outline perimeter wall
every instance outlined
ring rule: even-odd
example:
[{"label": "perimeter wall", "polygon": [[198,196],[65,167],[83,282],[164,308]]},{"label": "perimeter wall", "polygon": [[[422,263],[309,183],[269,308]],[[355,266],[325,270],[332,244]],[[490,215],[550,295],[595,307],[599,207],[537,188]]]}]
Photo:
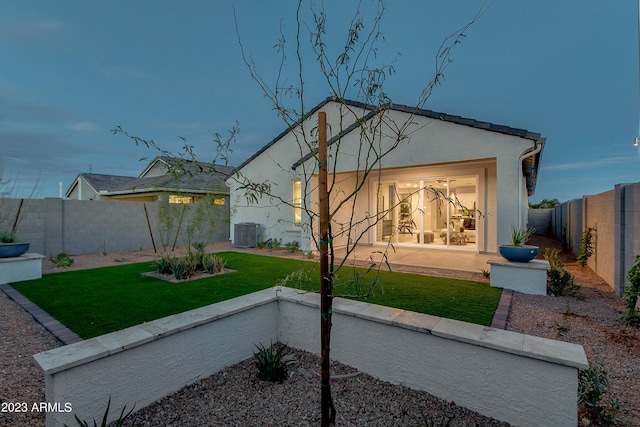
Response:
[{"label": "perimeter wall", "polygon": [[65,200],[58,198],[32,199],[2,199],[0,218],[8,218],[2,226],[6,228],[7,224],[11,227],[17,215],[19,225],[17,230],[17,240],[30,243],[30,251],[47,256],[65,252],[71,255],[117,251],[147,249],[156,246],[159,251],[166,245],[170,250],[175,241],[178,246],[196,242],[208,242],[229,240],[229,201],[227,195],[224,205],[212,205],[205,208],[205,204],[169,204],[165,202],[123,202],[95,200]]},{"label": "perimeter wall", "polygon": [[581,233],[589,228],[593,229],[593,240],[594,254],[589,258],[587,265],[613,288],[616,293],[621,296],[627,284],[626,275],[633,266],[635,256],[640,254],[640,182],[632,184],[618,184],[612,190],[594,195],[584,196],[580,199],[571,200],[548,210],[529,210],[529,224],[539,224],[544,223],[543,217],[548,216],[550,233],[562,243],[564,247],[577,254],[580,250]]}]

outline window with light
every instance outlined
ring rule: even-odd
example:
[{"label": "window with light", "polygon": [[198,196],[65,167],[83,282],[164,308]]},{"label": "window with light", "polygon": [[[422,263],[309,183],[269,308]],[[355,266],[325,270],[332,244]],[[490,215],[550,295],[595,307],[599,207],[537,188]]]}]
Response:
[{"label": "window with light", "polygon": [[302,189],[301,180],[293,180],[292,191],[293,217],[293,222],[295,226],[300,226],[302,223]]}]

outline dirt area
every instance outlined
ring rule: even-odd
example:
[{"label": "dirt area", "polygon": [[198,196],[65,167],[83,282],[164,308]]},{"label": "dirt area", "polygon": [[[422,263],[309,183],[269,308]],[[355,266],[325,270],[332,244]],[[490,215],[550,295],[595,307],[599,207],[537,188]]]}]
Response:
[{"label": "dirt area", "polygon": [[[583,345],[590,364],[602,361],[609,374],[611,387],[609,395],[605,399],[617,397],[623,407],[618,413],[618,426],[640,426],[640,384],[638,377],[640,370],[640,327],[630,326],[620,320],[620,316],[627,310],[623,299],[615,295],[611,287],[588,267],[582,268],[572,253],[563,250],[560,256],[565,269],[575,276],[575,283],[581,286],[580,295],[573,297],[536,296],[515,293],[507,329],[524,333]],[[562,248],[557,240],[535,236],[530,243],[541,247],[541,255],[546,247]]]}]

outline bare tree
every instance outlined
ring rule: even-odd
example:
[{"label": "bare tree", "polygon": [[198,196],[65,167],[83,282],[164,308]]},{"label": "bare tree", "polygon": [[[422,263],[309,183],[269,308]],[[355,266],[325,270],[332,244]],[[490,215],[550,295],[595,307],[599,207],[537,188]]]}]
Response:
[{"label": "bare tree", "polygon": [[[295,143],[290,149],[296,151],[299,160],[295,165],[302,180],[302,210],[307,221],[302,225],[321,254],[321,399],[322,426],[335,425],[336,413],[332,400],[329,368],[332,304],[337,286],[344,286],[346,295],[365,297],[380,283],[377,271],[388,266],[386,255],[392,248],[391,239],[385,250],[378,252],[381,262],[372,262],[366,274],[373,273],[366,283],[363,276],[357,274],[338,284],[337,274],[346,264],[369,230],[400,205],[400,200],[374,212],[357,211],[363,188],[371,181],[381,186],[383,160],[391,153],[409,142],[412,134],[421,129],[414,119],[424,107],[436,87],[442,83],[446,69],[452,62],[452,49],[463,41],[466,32],[485,11],[484,5],[467,23],[444,40],[435,54],[433,76],[416,91],[418,97],[414,109],[400,119],[393,112],[393,101],[385,89],[385,80],[394,74],[396,57],[388,63],[379,58],[379,46],[383,40],[381,28],[386,6],[383,0],[372,0],[366,10],[357,9],[348,26],[344,43],[336,49],[327,44],[327,25],[329,17],[323,8],[299,1],[297,5],[292,49],[281,25],[280,37],[276,46],[280,59],[274,82],[267,82],[245,50],[236,18],[236,29],[242,57],[252,77],[295,138]],[[309,127],[308,118],[310,110],[306,103],[307,70],[312,69],[317,71],[333,102],[340,104],[336,122],[328,123],[332,136],[328,142],[327,157],[319,147],[319,141],[325,137],[325,125]],[[248,204],[259,205],[265,198],[272,204],[295,207],[293,200],[277,191],[268,180],[256,180],[237,170],[231,178],[236,191],[242,192]],[[219,158],[228,161],[228,152],[239,130],[236,125],[225,139],[216,133],[214,140],[217,144]],[[464,208],[456,198],[452,200],[436,188],[424,187],[413,191],[429,191],[433,198]],[[340,175],[345,157],[356,167],[349,172],[354,179],[346,182]],[[137,143],[159,149],[155,143],[128,134],[119,128],[113,130],[131,138]],[[292,62],[297,73],[291,85],[284,71]],[[274,163],[285,173],[291,173],[291,164],[279,164],[275,158]],[[303,62],[310,55],[316,60],[315,66],[305,68]],[[194,159],[193,150],[185,141],[183,154]],[[336,240],[345,251],[343,256],[336,256]],[[357,144],[347,140],[346,135],[358,135]],[[305,13],[311,17],[308,23],[302,18]],[[326,169],[326,183],[320,172]],[[294,52],[291,59],[286,52]]]},{"label": "bare tree", "polygon": [[[305,225],[321,255],[321,400],[322,426],[335,425],[336,414],[331,395],[329,369],[332,305],[337,273],[353,253],[358,244],[379,221],[398,205],[372,213],[357,212],[356,207],[363,188],[372,178],[380,185],[382,161],[388,154],[402,146],[417,129],[414,120],[416,113],[423,108],[437,85],[441,84],[446,69],[452,61],[451,54],[452,48],[461,42],[469,28],[484,12],[484,6],[468,23],[445,39],[436,54],[434,75],[423,87],[412,112],[399,123],[390,112],[394,103],[384,89],[385,80],[394,73],[395,59],[389,63],[381,62],[377,55],[383,36],[380,29],[386,6],[383,1],[372,2],[374,12],[369,19],[358,9],[346,31],[346,40],[341,48],[333,50],[325,43],[328,17],[324,9],[316,9],[312,3],[308,8],[313,20],[310,25],[302,20],[303,2],[299,1],[296,14],[293,62],[298,70],[297,85],[284,85],[283,71],[287,62],[287,39],[282,31],[277,47],[281,58],[276,80],[271,86],[261,76],[254,62],[246,55],[239,31],[238,37],[243,57],[252,77],[295,136],[300,161],[298,165],[304,178],[303,209],[310,221]],[[305,101],[305,84],[307,77],[303,71],[303,49],[310,48],[316,60],[321,79],[325,84],[335,101],[340,103],[341,111],[339,123],[332,123],[335,137],[330,141],[329,158],[324,151],[324,122],[319,128],[308,131],[303,128],[308,111]],[[279,203],[290,204],[290,200],[281,197],[265,182],[258,183],[244,180],[242,174],[236,174],[241,189],[245,190],[248,199],[256,201],[263,196],[276,197]],[[350,173],[358,178],[349,185],[339,179],[339,165],[345,151],[348,156],[357,158],[356,169]],[[351,293],[360,296],[368,294],[378,282],[377,276],[364,287],[361,276],[349,281]],[[341,136],[353,125],[358,127],[359,142],[357,151],[353,153]],[[335,240],[340,238],[346,249],[345,256],[336,259]],[[429,187],[435,198],[447,198],[443,194]],[[318,193],[319,209],[309,195]],[[309,44],[304,44],[302,36],[306,29]],[[359,104],[344,101],[355,96]],[[328,182],[323,170],[328,169]],[[382,252],[382,259],[386,261],[386,252]],[[456,199],[447,202],[461,204]],[[325,257],[329,258],[324,269]]]}]

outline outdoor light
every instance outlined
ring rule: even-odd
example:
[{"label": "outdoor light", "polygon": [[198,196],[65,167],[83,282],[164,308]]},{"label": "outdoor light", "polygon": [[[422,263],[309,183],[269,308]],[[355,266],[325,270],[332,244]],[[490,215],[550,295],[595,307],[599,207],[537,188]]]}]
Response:
[{"label": "outdoor light", "polygon": [[638,147],[639,146],[640,138],[637,137],[635,138],[634,147]]}]

